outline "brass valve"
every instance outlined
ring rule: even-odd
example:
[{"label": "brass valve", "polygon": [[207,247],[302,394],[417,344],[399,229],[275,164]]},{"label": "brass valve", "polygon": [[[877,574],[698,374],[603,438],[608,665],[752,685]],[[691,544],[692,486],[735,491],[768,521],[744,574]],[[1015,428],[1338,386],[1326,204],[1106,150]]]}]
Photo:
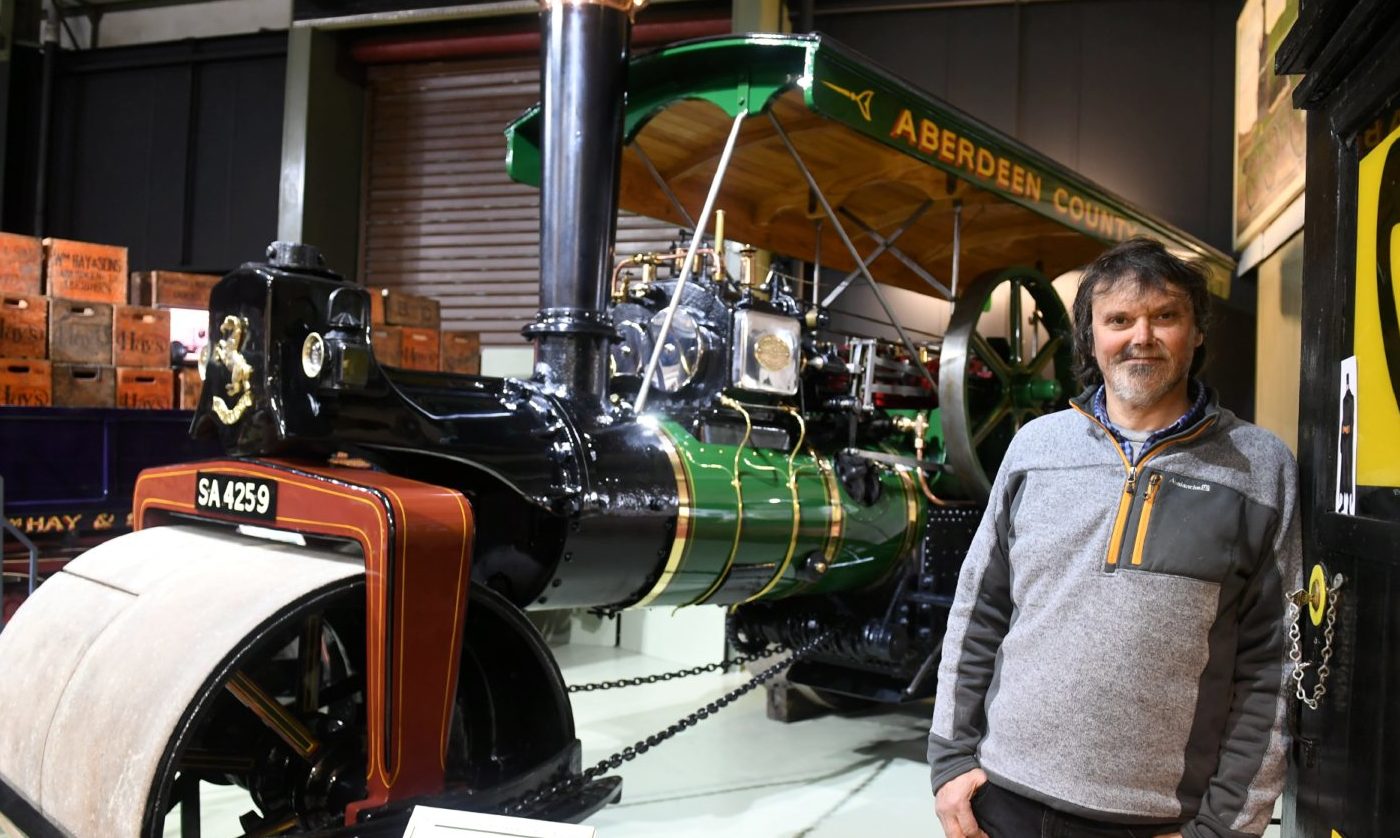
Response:
[{"label": "brass valve", "polygon": [[922,443],[929,427],[928,416],[927,412],[921,411],[913,418],[902,416],[894,417],[893,424],[897,431],[914,434],[916,446],[922,448]]}]

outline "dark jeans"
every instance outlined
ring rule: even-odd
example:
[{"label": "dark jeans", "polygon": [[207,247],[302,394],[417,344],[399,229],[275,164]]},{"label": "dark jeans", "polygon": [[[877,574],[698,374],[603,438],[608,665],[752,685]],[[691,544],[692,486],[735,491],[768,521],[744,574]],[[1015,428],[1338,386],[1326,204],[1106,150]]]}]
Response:
[{"label": "dark jeans", "polygon": [[974,815],[980,828],[992,838],[1147,838],[1176,832],[1180,826],[1170,824],[1153,826],[1127,825],[1089,819],[1057,811],[1039,802],[1014,793],[989,782],[980,787],[971,800]]}]

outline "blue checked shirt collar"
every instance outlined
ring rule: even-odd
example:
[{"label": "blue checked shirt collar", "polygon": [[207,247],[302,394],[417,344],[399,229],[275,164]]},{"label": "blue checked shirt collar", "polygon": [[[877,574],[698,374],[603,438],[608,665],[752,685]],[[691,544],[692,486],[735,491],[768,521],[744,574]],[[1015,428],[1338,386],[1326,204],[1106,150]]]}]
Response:
[{"label": "blue checked shirt collar", "polygon": [[1135,456],[1132,443],[1126,439],[1118,427],[1109,419],[1106,408],[1105,386],[1101,384],[1095,392],[1091,400],[1092,411],[1096,419],[1110,432],[1128,460],[1134,465],[1144,452],[1148,451],[1159,441],[1182,431],[1197,422],[1204,413],[1208,400],[1208,389],[1193,379],[1189,384],[1188,394],[1193,396],[1192,404],[1185,413],[1169,426],[1153,432],[1137,448]]}]

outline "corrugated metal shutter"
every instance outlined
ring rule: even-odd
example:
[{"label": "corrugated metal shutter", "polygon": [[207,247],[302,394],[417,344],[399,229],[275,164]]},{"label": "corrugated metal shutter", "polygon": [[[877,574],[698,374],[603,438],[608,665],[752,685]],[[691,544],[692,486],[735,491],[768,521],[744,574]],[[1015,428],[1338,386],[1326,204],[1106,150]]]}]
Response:
[{"label": "corrugated metal shutter", "polygon": [[[538,306],[538,191],[510,181],[504,172],[504,125],[538,100],[538,61],[530,59],[372,66],[368,70],[370,98],[360,277],[365,284],[386,286],[436,298],[442,302],[443,328],[479,330],[483,345],[521,346],[520,329],[532,319]],[[618,254],[664,248],[678,236],[673,225],[630,215],[619,219],[617,242]]]}]

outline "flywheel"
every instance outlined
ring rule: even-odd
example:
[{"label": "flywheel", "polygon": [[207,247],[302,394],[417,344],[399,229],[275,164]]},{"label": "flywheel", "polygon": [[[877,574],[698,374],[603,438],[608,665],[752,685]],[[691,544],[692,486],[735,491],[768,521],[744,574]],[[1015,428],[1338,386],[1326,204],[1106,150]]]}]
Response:
[{"label": "flywheel", "polygon": [[1065,407],[1076,386],[1072,368],[1072,327],[1068,313],[1049,279],[1031,268],[1013,268],[983,275],[970,284],[954,306],[940,356],[939,395],[947,459],[964,494],[984,502],[990,493],[991,482],[1014,435],[1030,419]]}]

